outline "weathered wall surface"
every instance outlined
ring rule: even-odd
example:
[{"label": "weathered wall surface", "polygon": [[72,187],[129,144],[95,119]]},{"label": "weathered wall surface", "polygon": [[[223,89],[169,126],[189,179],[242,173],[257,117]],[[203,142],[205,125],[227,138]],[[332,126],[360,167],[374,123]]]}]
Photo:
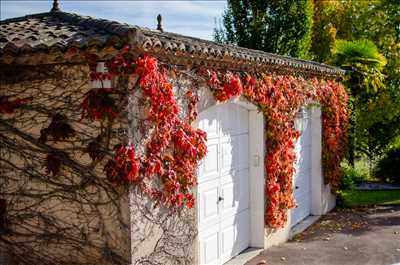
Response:
[{"label": "weathered wall surface", "polygon": [[[131,238],[132,264],[137,265],[166,265],[183,264],[188,265],[197,264],[197,212],[195,208],[191,209],[184,209],[174,212],[164,208],[154,207],[154,202],[150,201],[146,196],[142,195],[132,188],[130,192],[131,226]],[[175,96],[178,101],[180,108],[180,117],[184,119],[187,115],[187,103],[185,99],[185,93],[190,90],[198,93],[199,101],[197,107],[198,112],[216,104],[212,94],[208,88],[202,86],[196,80],[189,78],[195,74],[188,71],[182,71],[169,80],[173,83]],[[139,113],[135,113],[131,116],[138,116]],[[137,131],[131,134],[136,137]]]},{"label": "weathered wall surface", "polygon": [[[0,198],[6,207],[2,217],[4,221],[0,230],[0,248],[4,259],[8,260],[6,264],[130,264],[130,244],[129,201],[127,188],[114,186],[106,179],[103,170],[103,162],[93,163],[85,150],[89,142],[96,138],[103,124],[81,119],[81,104],[84,95],[88,90],[88,68],[83,66],[53,66],[24,67],[0,66],[1,82],[0,96],[33,97],[25,106],[11,114],[2,115],[0,121]],[[50,135],[46,141],[40,141],[40,131],[48,126],[56,114],[64,115],[75,132],[74,136],[55,141]],[[53,151],[64,158],[59,174],[47,173],[45,167],[47,155]],[[125,138],[126,124],[123,120],[110,129],[109,147]]]},{"label": "weathered wall surface", "polygon": [[[34,97],[31,102],[14,113],[3,116],[0,124],[1,132],[1,174],[4,179],[0,183],[0,198],[6,201],[7,211],[5,215],[7,226],[2,231],[0,244],[11,264],[189,264],[197,264],[197,222],[196,209],[172,211],[154,205],[152,201],[132,187],[113,185],[106,179],[103,171],[104,161],[93,163],[84,149],[107,125],[81,118],[81,103],[85,93],[89,90],[88,69],[83,66],[47,66],[45,67],[21,67],[17,69],[1,68],[2,79],[6,81],[2,86],[1,95],[24,97]],[[199,111],[216,104],[208,88],[202,88],[190,78],[193,73],[183,71],[171,79],[180,108],[180,118],[187,117],[187,99],[184,94],[189,90],[198,91],[200,100],[198,106]],[[114,144],[131,140],[135,143],[145,143],[142,137],[145,133],[136,132],[134,116],[144,110],[135,108],[135,101],[128,100],[126,114],[110,131],[108,155],[112,154]],[[45,143],[39,143],[40,131],[48,126],[56,113],[63,114],[68,118],[68,122],[76,132],[75,136],[55,142],[50,136]],[[68,162],[62,165],[60,173],[56,176],[45,172],[46,154],[52,151],[62,152],[66,157]]]},{"label": "weathered wall surface", "polygon": [[197,231],[195,210],[183,210],[179,212],[171,212],[165,209],[155,208],[153,204],[146,197],[142,197],[132,189],[131,196],[131,237],[132,259],[132,264],[136,265],[175,264],[195,264],[196,256],[196,245]]}]

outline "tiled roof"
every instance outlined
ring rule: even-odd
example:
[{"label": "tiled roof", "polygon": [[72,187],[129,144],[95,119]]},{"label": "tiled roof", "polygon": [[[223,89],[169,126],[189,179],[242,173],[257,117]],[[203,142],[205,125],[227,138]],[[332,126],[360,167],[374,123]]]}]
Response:
[{"label": "tiled roof", "polygon": [[326,65],[249,49],[233,46],[167,32],[163,32],[103,19],[98,19],[65,12],[53,11],[0,21],[0,62],[2,57],[13,58],[23,54],[33,54],[37,52],[51,53],[55,51],[64,53],[68,48],[75,47],[81,50],[94,47],[100,49],[107,47],[119,48],[126,44],[130,44],[140,51],[145,51],[166,57],[181,64],[197,62],[197,64],[210,65],[215,65],[220,67],[236,69],[250,68],[257,69],[265,68],[270,70],[283,69],[299,72],[322,75],[339,76],[345,73],[341,69]]},{"label": "tiled roof", "polygon": [[63,12],[50,12],[9,19],[0,22],[0,52],[8,51],[16,53],[25,52],[30,52],[38,50],[46,50],[54,48],[63,49],[70,47],[84,48],[90,46],[118,45],[119,37],[125,37],[128,30],[133,27],[128,25],[101,19],[96,19]]}]

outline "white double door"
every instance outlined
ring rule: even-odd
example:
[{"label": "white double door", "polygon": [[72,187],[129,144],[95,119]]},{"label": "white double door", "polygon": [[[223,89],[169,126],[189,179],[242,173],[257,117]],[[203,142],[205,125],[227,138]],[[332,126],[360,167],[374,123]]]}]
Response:
[{"label": "white double door", "polygon": [[296,144],[296,155],[297,159],[296,166],[296,171],[295,175],[293,179],[294,197],[297,203],[297,207],[291,210],[291,225],[292,227],[300,222],[304,219],[311,214],[311,141],[312,143],[311,134],[311,125],[310,112],[306,111],[300,121],[302,125],[302,132]]},{"label": "white double door", "polygon": [[199,251],[199,264],[222,264],[238,254],[249,246],[250,228],[249,193],[249,111],[236,104],[229,103],[222,105],[217,105],[199,114],[198,127],[207,132],[207,140],[208,154],[199,166],[197,199],[198,205]]}]

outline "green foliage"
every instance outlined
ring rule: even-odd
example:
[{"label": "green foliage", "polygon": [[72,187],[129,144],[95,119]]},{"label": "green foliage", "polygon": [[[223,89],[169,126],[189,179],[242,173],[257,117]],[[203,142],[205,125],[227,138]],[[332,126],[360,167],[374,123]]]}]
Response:
[{"label": "green foliage", "polygon": [[336,38],[345,39],[351,39],[351,21],[348,15],[348,12],[350,5],[349,1],[314,1],[314,7],[313,28],[311,52],[315,61],[326,62],[331,56],[331,51],[335,45]]},{"label": "green foliage", "polygon": [[[388,148],[393,140],[400,134],[400,26],[400,0],[374,0],[368,1],[344,0],[342,1],[315,1],[315,9],[313,35],[311,52],[315,60],[322,62],[332,62],[335,43],[338,47],[337,39],[351,41],[361,39],[367,39],[373,42],[381,54],[387,59],[387,63],[380,73],[370,69],[370,63],[375,64],[376,60],[353,63],[346,67],[351,70],[354,65],[359,74],[353,72],[353,79],[349,79],[347,84],[353,95],[359,96],[352,101],[352,129],[353,137],[350,141],[358,155],[365,155],[371,159],[381,156]],[[376,52],[374,48],[370,49],[367,44],[364,48],[360,45],[363,54],[373,58]],[[349,57],[357,57],[357,54],[348,53]],[[350,47],[351,43],[346,45],[354,50],[360,47]],[[386,87],[380,90],[376,92],[378,87]],[[378,65],[377,69],[382,68]]]},{"label": "green foliage", "polygon": [[369,179],[369,171],[367,166],[363,163],[358,163],[354,166],[353,166],[346,162],[341,163],[342,175],[340,189],[343,190],[353,190],[356,186],[356,185],[361,183]]},{"label": "green foliage", "polygon": [[396,149],[389,150],[378,162],[375,169],[374,170],[374,175],[382,180],[386,182],[398,184],[400,184],[400,148],[394,148]]},{"label": "green foliage", "polygon": [[266,51],[280,54],[303,58],[309,58],[309,52],[311,45],[312,22],[313,12],[313,4],[312,0],[300,0],[296,1],[288,0],[272,0],[268,1],[262,0],[228,0],[228,6],[223,15],[223,24],[221,28],[215,30],[214,37],[216,41],[238,45],[244,47]]},{"label": "green foliage", "polygon": [[392,149],[400,149],[400,134],[398,134],[391,142],[388,148],[389,150]]},{"label": "green foliage", "polygon": [[[370,156],[369,140],[371,140],[370,127],[364,126],[371,115],[378,114],[371,112],[371,108],[377,97],[384,87],[384,76],[382,72],[386,64],[386,60],[382,54],[380,54],[376,46],[370,40],[357,40],[353,41],[337,40],[334,47],[331,62],[339,67],[348,70],[344,82],[348,89],[350,97],[350,107],[351,113],[349,131],[349,154],[348,158],[351,164],[354,164],[355,155],[358,150]],[[377,116],[379,121],[382,117]],[[363,145],[368,145],[364,149]]]},{"label": "green foliage", "polygon": [[333,54],[332,63],[344,69],[348,70],[349,75],[347,81],[348,86],[351,90],[351,94],[354,96],[359,96],[365,92],[369,93],[373,91],[375,92],[384,87],[383,81],[384,77],[382,71],[387,62],[385,58],[378,50],[374,43],[368,40],[356,40],[352,41],[342,40],[337,40],[334,47]]},{"label": "green foliage", "polygon": [[347,190],[339,192],[339,197],[342,204],[346,207],[355,207],[375,205],[400,205],[400,190],[370,191],[351,191]]},{"label": "green foliage", "polygon": [[384,56],[380,54],[377,48],[374,43],[368,40],[347,41],[343,40],[338,40],[335,47],[337,56],[342,56],[342,61],[349,62],[362,62],[363,64],[367,64],[372,66],[376,68],[381,71],[386,63]]},{"label": "green foliage", "polygon": [[355,134],[357,145],[357,151],[372,158],[378,157],[382,156],[384,152],[391,148],[396,146],[396,139],[400,139],[400,91],[399,89],[395,90],[389,87],[372,97],[366,102],[358,107],[358,110],[355,114],[357,122],[357,129]]},{"label": "green foliage", "polygon": [[368,39],[374,42],[382,53],[387,58],[388,62],[384,72],[388,77],[386,82],[388,87],[393,85],[397,89],[400,85],[400,1],[396,0],[376,0],[372,1],[346,1],[351,2],[351,6],[349,16],[352,22],[352,37],[347,39]]},{"label": "green foliage", "polygon": [[350,129],[350,149],[353,157],[362,156],[373,160],[382,155],[388,148],[394,139],[400,135],[400,0],[374,0],[366,1],[352,0],[330,1],[301,0],[297,1],[289,0],[228,0],[228,6],[223,16],[222,24],[214,33],[214,37],[217,41],[280,54],[305,58],[336,65],[348,70],[345,82],[351,96],[350,106],[352,111]]}]

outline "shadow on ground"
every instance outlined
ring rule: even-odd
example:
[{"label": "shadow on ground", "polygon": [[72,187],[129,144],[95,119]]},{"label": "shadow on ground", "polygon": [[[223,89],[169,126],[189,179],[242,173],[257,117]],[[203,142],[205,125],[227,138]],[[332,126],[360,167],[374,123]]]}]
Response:
[{"label": "shadow on ground", "polygon": [[337,209],[324,216],[315,224],[302,233],[297,236],[291,241],[264,251],[258,256],[246,263],[246,265],[258,265],[262,260],[266,260],[268,265],[279,265],[283,264],[298,265],[390,265],[400,262],[400,206],[378,206],[376,207],[349,209]]}]

